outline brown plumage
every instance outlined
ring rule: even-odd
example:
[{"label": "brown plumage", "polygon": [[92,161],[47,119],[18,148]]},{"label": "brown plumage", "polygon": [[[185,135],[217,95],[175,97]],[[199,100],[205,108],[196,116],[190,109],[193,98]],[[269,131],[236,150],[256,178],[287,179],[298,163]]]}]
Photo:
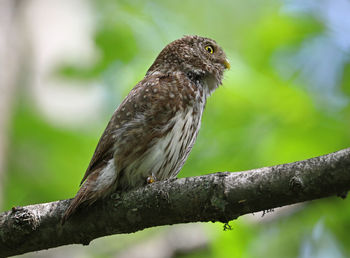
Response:
[{"label": "brown plumage", "polygon": [[221,84],[224,70],[230,66],[223,51],[214,40],[197,36],[186,36],[169,44],[163,49],[147,72],[145,77],[131,91],[114,113],[99,142],[81,183],[81,187],[62,218],[62,224],[82,205],[90,205],[98,199],[106,196],[116,190],[125,191],[146,184],[149,177],[158,180],[162,180],[176,176],[182,167],[190,152],[197,136],[200,125],[202,113],[208,96]]}]

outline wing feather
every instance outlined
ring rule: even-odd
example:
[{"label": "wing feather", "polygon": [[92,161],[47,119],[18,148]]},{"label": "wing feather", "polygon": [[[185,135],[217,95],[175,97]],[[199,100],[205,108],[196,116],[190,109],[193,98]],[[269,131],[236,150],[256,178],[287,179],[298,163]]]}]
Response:
[{"label": "wing feather", "polygon": [[116,164],[119,170],[121,170],[132,162],[137,156],[146,151],[153,139],[161,136],[167,126],[169,121],[184,104],[184,100],[178,96],[184,93],[183,78],[166,75],[162,76],[154,76],[150,75],[136,85],[114,113],[99,141],[93,156],[82,180],[81,184],[85,181],[87,177],[97,169],[99,169],[115,156],[117,157]]}]

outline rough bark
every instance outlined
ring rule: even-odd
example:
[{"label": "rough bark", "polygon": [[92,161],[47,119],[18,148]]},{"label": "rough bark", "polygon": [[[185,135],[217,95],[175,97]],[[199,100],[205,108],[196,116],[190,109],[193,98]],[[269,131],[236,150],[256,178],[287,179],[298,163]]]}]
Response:
[{"label": "rough bark", "polygon": [[324,197],[335,195],[343,196],[350,188],[350,148],[330,154],[298,162],[234,173],[228,172],[218,173],[195,177],[169,180],[152,184],[132,191],[120,194],[115,193],[108,199],[101,201],[90,207],[79,210],[63,227],[60,223],[61,216],[68,205],[69,200],[18,207],[0,214],[0,256],[8,256],[70,244],[82,244],[87,245],[91,240],[106,235],[135,232],[150,227],[180,223],[216,221],[227,222],[245,214]]}]

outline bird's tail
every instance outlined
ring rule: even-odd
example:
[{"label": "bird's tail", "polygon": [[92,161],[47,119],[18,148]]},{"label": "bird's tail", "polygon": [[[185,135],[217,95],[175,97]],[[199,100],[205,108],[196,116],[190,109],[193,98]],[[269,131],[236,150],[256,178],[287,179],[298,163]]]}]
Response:
[{"label": "bird's tail", "polygon": [[62,226],[76,211],[79,207],[83,205],[87,205],[87,206],[92,204],[96,201],[98,197],[94,192],[91,188],[92,188],[91,181],[90,183],[88,178],[86,181],[81,187],[75,197],[71,201],[69,205],[62,218],[61,222]]},{"label": "bird's tail", "polygon": [[103,169],[99,169],[90,174],[85,181],[74,198],[65,212],[62,218],[61,222],[62,226],[76,211],[79,207],[84,206],[88,206],[92,204],[97,200],[105,197],[109,194],[115,190],[117,176],[115,172],[113,163],[110,164],[113,164],[108,166]]},{"label": "bird's tail", "polygon": [[77,210],[79,208],[82,206],[88,206],[92,204],[101,196],[101,192],[105,191],[99,187],[98,182],[98,178],[101,171],[103,174],[103,170],[98,170],[100,171],[95,171],[89,175],[83,184],[80,188],[76,195],[71,201],[61,220],[61,224],[63,225]]}]

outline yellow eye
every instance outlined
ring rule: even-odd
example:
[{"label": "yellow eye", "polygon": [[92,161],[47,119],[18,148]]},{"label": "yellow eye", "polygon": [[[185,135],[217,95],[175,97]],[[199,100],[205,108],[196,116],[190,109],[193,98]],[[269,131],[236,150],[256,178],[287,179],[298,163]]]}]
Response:
[{"label": "yellow eye", "polygon": [[205,48],[206,49],[208,53],[213,54],[214,53],[214,49],[213,46],[209,45],[205,46]]}]

